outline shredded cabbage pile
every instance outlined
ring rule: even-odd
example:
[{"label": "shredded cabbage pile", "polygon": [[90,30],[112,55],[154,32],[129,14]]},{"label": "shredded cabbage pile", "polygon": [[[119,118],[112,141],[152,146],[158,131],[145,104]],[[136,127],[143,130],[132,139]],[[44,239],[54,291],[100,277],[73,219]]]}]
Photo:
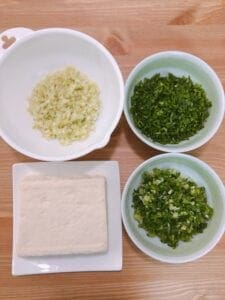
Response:
[{"label": "shredded cabbage pile", "polygon": [[46,139],[57,139],[62,145],[70,145],[73,141],[86,139],[94,128],[95,122],[99,114],[100,106],[100,92],[96,83],[92,81],[78,70],[69,66],[64,69],[48,75],[35,86],[30,97],[29,102],[28,110],[31,114],[33,116],[34,124],[33,128],[40,130]]}]

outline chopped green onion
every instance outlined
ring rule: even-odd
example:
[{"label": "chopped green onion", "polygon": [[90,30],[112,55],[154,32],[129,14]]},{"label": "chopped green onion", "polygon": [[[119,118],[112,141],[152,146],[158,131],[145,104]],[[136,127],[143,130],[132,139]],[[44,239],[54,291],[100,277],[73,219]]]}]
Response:
[{"label": "chopped green onion", "polygon": [[133,198],[134,218],[138,223],[140,227],[144,229],[149,237],[159,237],[162,243],[164,243],[173,248],[177,247],[180,241],[187,242],[191,240],[194,235],[201,233],[207,226],[208,221],[212,218],[213,212],[213,208],[208,205],[207,200],[206,192],[204,187],[200,187],[191,179],[184,177],[177,171],[173,169],[160,169],[156,168],[149,172],[142,173],[142,181],[139,187],[133,191]]}]

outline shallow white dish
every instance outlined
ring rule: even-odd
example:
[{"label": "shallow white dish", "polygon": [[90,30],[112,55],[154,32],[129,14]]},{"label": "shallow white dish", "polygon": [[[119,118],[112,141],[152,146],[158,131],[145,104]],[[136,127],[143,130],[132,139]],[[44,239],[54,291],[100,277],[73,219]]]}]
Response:
[{"label": "shallow white dish", "polygon": [[[36,163],[22,163],[13,165],[13,243],[12,272],[13,275],[23,275],[49,273],[88,271],[118,271],[122,269],[122,234],[121,225],[120,202],[120,180],[118,163],[114,161],[93,161],[87,162],[83,161],[81,162],[70,162]],[[106,253],[85,255],[75,255],[34,257],[24,258],[16,256],[15,246],[17,238],[18,224],[18,214],[19,210],[18,203],[18,187],[22,178],[27,175],[35,172],[43,175],[58,176],[76,176],[85,174],[92,175],[98,174],[106,177],[107,202],[108,236],[108,250]]]},{"label": "shallow white dish", "polygon": [[[52,28],[35,31],[22,28],[18,28],[5,31],[0,36],[0,135],[8,144],[16,150],[26,155],[39,160],[50,161],[62,161],[74,159],[82,156],[96,149],[104,147],[109,141],[112,133],[118,123],[123,110],[124,94],[123,78],[117,63],[108,50],[99,42],[86,34],[74,30],[63,28]],[[33,129],[33,120],[30,114],[27,110],[28,106],[28,100],[35,85],[44,77],[48,74],[66,67],[71,66],[76,68],[85,74],[99,86],[100,92],[101,105],[100,114],[95,124],[95,128],[88,138],[82,141],[75,141],[71,145],[65,146],[61,145],[57,140],[48,140],[44,138],[39,130]],[[1,47],[1,37],[5,35],[10,37],[14,35],[16,36],[20,35],[16,42],[8,49],[3,53]]]}]

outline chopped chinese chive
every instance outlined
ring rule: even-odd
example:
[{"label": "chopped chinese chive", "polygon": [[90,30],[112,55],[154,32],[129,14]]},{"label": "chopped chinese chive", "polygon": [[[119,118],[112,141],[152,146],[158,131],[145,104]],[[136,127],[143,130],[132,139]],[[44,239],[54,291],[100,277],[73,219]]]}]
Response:
[{"label": "chopped chinese chive", "polygon": [[136,84],[131,100],[131,106],[130,110],[136,127],[145,135],[151,138],[152,140],[161,144],[177,144],[180,142],[188,139],[202,129],[209,115],[209,109],[212,105],[201,85],[193,82],[190,77],[177,77],[170,73],[166,76],[162,76],[157,74],[150,78],[145,78]]}]

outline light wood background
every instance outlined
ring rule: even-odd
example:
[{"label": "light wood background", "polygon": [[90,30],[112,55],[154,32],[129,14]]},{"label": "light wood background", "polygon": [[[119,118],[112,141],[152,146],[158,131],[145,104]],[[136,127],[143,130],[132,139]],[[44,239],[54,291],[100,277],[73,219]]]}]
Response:
[{"label": "light wood background", "polygon": [[[208,62],[217,72],[225,85],[225,1],[193,0],[180,1],[176,0],[165,1],[155,0],[110,0],[106,1],[100,0],[45,0],[34,1],[0,0],[0,30],[18,26],[29,27],[35,29],[49,27],[69,27],[88,33],[104,44],[115,56],[121,68],[125,79],[135,64],[145,57],[157,51],[173,49],[186,51],[197,55]],[[195,262],[182,265],[170,265],[156,261],[142,254],[132,243],[123,229],[123,253],[124,263],[122,272],[110,272],[68,273],[13,278],[11,275],[12,217],[12,192],[11,169],[13,163],[20,162],[27,162],[32,160],[16,152],[0,139],[0,299],[50,299],[54,300],[61,299],[162,299],[172,300],[207,299],[225,299],[225,238],[207,255]],[[120,165],[122,188],[129,175],[141,162],[159,153],[141,142],[135,137],[122,116],[120,124],[114,133],[109,144],[104,149],[96,151],[81,159],[86,160],[118,160]],[[203,147],[191,153],[200,158],[211,165],[225,182],[225,126],[224,122],[219,131],[214,138]]]}]

